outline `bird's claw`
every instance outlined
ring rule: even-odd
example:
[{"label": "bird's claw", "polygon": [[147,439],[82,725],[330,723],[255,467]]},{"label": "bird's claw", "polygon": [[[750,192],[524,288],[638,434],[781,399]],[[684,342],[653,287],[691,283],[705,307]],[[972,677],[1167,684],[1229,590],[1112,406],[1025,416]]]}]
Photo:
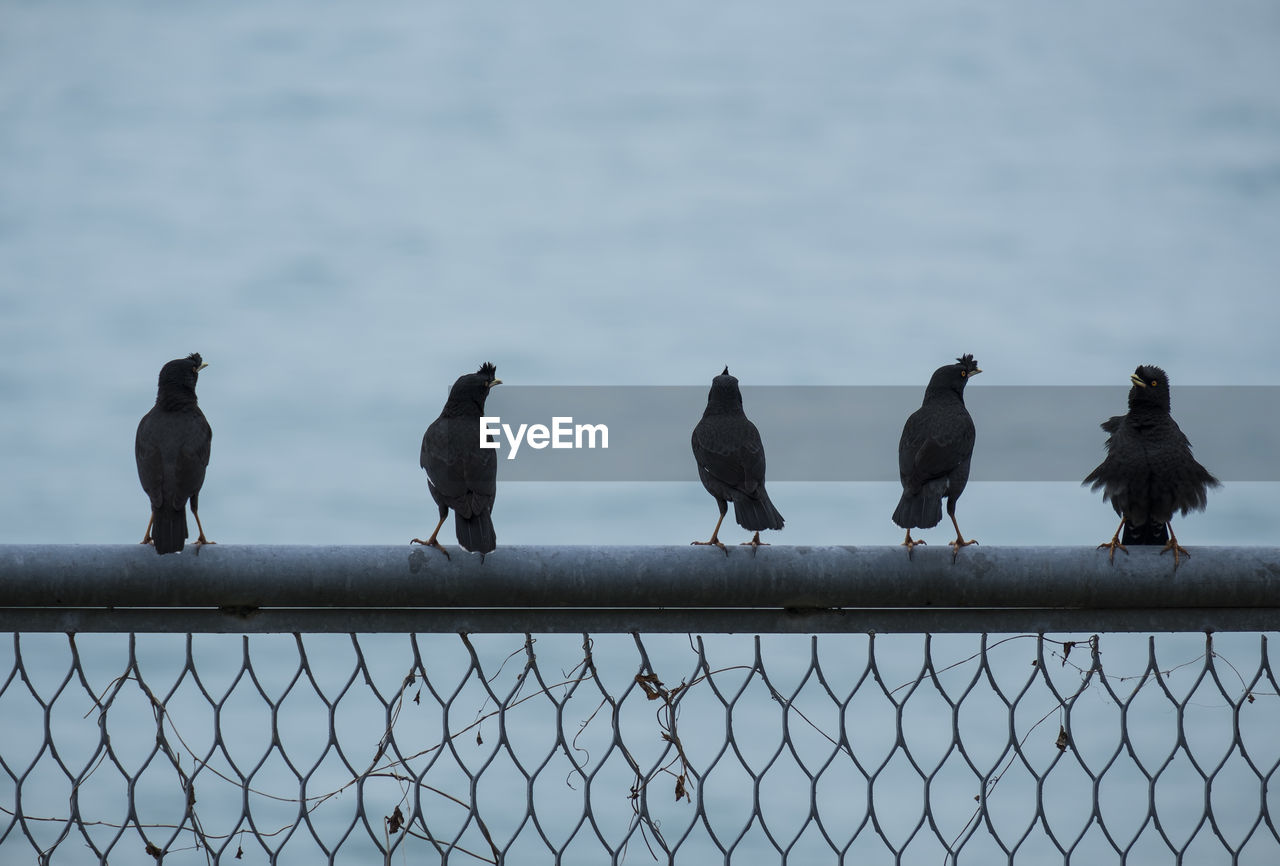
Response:
[{"label": "bird's claw", "polygon": [[927,542],[923,540],[913,540],[910,536],[909,529],[904,540],[900,545],[906,547],[908,551],[909,560],[913,559],[913,551],[916,546],[927,546]]},{"label": "bird's claw", "polygon": [[952,550],[952,563],[954,564],[957,560],[959,550],[963,547],[971,545],[977,545],[979,542],[975,539],[965,540],[961,537],[957,537],[954,541],[949,542],[948,545]]},{"label": "bird's claw", "polygon": [[927,543],[923,541],[915,541],[909,544],[905,542],[901,545],[907,547],[909,561],[913,561],[913,556],[914,548],[918,546],[927,546]]},{"label": "bird's claw", "polygon": [[1121,544],[1117,535],[1107,542],[1098,545],[1097,549],[1109,548],[1110,552],[1109,557],[1109,562],[1113,562],[1115,550],[1118,549],[1124,552],[1128,555],[1129,553],[1126,547]]},{"label": "bird's claw", "polygon": [[760,540],[759,531],[755,532],[752,540],[747,542],[740,543],[739,546],[751,546],[753,558],[756,554],[760,546],[770,546],[770,544]]},{"label": "bird's claw", "polygon": [[1181,553],[1187,558],[1191,557],[1189,551],[1176,542],[1176,538],[1171,537],[1160,551],[1161,556],[1165,552],[1171,549],[1174,551],[1174,567],[1177,568],[1179,564],[1178,554]]},{"label": "bird's claw", "polygon": [[447,550],[433,537],[425,541],[415,538],[411,539],[410,544],[419,544],[428,547],[432,547],[438,550],[446,556],[446,559],[451,561],[451,556]]},{"label": "bird's claw", "polygon": [[695,541],[691,542],[691,545],[698,546],[711,546],[713,545],[720,548],[720,549],[727,557],[729,554],[726,546],[715,537],[713,536],[709,541]]}]

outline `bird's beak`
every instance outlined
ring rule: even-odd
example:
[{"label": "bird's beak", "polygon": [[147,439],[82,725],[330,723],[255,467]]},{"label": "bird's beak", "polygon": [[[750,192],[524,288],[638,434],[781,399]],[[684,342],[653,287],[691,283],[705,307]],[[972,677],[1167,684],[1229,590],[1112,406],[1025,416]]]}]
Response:
[{"label": "bird's beak", "polygon": [[502,380],[496,378],[487,383],[487,387],[490,388],[497,385],[502,384]]},{"label": "bird's beak", "polygon": [[197,366],[197,372],[204,369],[208,366],[209,366],[207,362],[202,362],[198,368]]},{"label": "bird's beak", "polygon": [[1147,387],[1145,382],[1135,373],[1131,375],[1130,379],[1133,385],[1139,387]]},{"label": "bird's beak", "polygon": [[980,368],[975,368],[969,372],[969,376],[977,375],[983,372]]}]

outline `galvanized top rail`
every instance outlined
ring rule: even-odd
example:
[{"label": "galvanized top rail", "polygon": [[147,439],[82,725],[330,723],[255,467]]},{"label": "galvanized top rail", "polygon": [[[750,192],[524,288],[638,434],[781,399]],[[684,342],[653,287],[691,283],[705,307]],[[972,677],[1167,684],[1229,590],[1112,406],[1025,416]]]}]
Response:
[{"label": "galvanized top rail", "polygon": [[1175,570],[1172,556],[1151,548],[1133,548],[1110,563],[1106,551],[1075,547],[968,547],[954,561],[948,547],[918,548],[910,558],[902,547],[730,547],[727,555],[709,547],[503,547],[483,559],[450,547],[452,557],[416,546],[188,546],[182,554],[158,556],[148,547],[133,545],[0,545],[0,629],[8,631],[99,632],[773,632],[1280,631],[1280,547],[1197,548]]}]

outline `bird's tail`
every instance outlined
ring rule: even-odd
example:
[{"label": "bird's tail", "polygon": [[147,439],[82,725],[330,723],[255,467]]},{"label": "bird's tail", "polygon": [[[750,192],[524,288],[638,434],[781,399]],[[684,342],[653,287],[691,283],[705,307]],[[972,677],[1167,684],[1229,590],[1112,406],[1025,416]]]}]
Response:
[{"label": "bird's tail", "polygon": [[942,520],[942,494],[936,494],[926,486],[913,494],[908,489],[904,491],[893,514],[893,520],[899,526],[907,529],[914,528],[930,528],[935,526]]},{"label": "bird's tail", "polygon": [[466,550],[483,554],[491,552],[496,548],[496,535],[491,516],[486,510],[471,517],[465,517],[460,513],[455,512],[455,526],[458,544]]},{"label": "bird's tail", "polygon": [[783,529],[784,523],[783,518],[771,501],[765,489],[762,485],[758,491],[758,498],[743,497],[734,501],[735,519],[741,527],[750,531],[771,530]]},{"label": "bird's tail", "polygon": [[157,554],[165,554],[181,551],[188,535],[184,506],[183,510],[164,508],[153,511],[152,537]]},{"label": "bird's tail", "polygon": [[1125,521],[1121,543],[1125,545],[1164,545],[1169,539],[1167,526],[1164,522],[1152,521],[1138,525]]}]

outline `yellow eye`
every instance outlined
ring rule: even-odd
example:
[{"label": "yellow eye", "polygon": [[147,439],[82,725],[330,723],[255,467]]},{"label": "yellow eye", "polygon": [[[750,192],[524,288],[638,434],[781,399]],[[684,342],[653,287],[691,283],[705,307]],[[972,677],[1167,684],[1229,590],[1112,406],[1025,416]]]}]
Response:
[{"label": "yellow eye", "polygon": [[962,378],[967,377],[967,371],[963,371],[962,369],[961,374]]},{"label": "yellow eye", "polygon": [[1150,384],[1154,387],[1158,387],[1158,380],[1152,380]]}]

